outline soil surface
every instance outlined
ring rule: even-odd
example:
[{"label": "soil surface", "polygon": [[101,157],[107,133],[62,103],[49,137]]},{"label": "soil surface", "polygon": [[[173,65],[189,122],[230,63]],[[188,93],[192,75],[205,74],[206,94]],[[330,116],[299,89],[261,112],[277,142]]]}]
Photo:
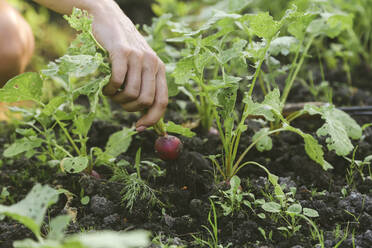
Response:
[{"label": "soil surface", "polygon": [[[58,203],[49,209],[49,217],[73,211],[76,215],[76,220],[69,226],[68,233],[74,233],[83,230],[100,230],[104,229],[121,230],[144,229],[149,230],[154,234],[163,234],[164,242],[189,247],[202,247],[193,243],[194,235],[208,239],[207,233],[202,225],[208,226],[208,214],[211,209],[209,196],[222,196],[221,190],[227,190],[229,186],[216,180],[216,171],[206,156],[219,153],[221,146],[218,137],[199,133],[195,138],[181,138],[184,144],[183,153],[178,160],[169,162],[155,161],[166,173],[157,177],[154,170],[145,166],[141,166],[141,175],[155,191],[161,203],[153,205],[148,204],[148,199],[137,199],[132,212],[128,211],[122,202],[121,192],[124,186],[122,182],[113,182],[109,180],[113,173],[109,167],[102,166],[94,168],[101,176],[101,180],[85,175],[66,175],[48,166],[37,165],[36,159],[19,159],[15,160],[3,159],[0,168],[0,186],[6,186],[12,197],[3,203],[10,204],[21,200],[36,182],[61,187],[78,196],[82,193],[90,198],[88,205],[82,205],[79,197],[74,197],[67,205],[67,196],[61,195]],[[312,208],[319,212],[320,217],[314,219],[319,229],[323,231],[325,247],[335,247],[346,234],[345,239],[339,247],[344,248],[354,247],[367,248],[372,247],[372,179],[368,176],[370,168],[366,166],[362,172],[367,176],[363,179],[358,171],[354,170],[348,182],[346,178],[351,163],[329,151],[326,155],[326,160],[334,166],[334,170],[325,172],[306,156],[302,139],[293,133],[281,133],[273,137],[273,149],[268,152],[251,151],[246,158],[247,161],[256,161],[266,166],[269,171],[279,177],[279,182],[285,186],[284,191],[289,193],[291,186],[296,188],[295,197],[303,207]],[[296,248],[314,247],[319,242],[312,238],[310,226],[306,221],[298,221],[302,228],[293,235],[287,236],[277,228],[287,225],[281,219],[269,218],[261,219],[258,215],[263,210],[258,208],[253,211],[243,204],[240,210],[232,216],[223,216],[221,209],[217,204],[219,241],[225,245],[231,243],[233,248],[254,247]],[[242,188],[244,192],[252,193],[256,199],[264,198],[272,189],[263,171],[257,167],[246,166],[238,174],[242,181]],[[334,88],[334,103],[339,106],[371,104],[371,94],[367,85],[356,85],[359,89],[339,84],[335,81],[330,81]],[[104,147],[110,135],[137,119],[133,114],[118,114],[115,118],[119,123],[115,124],[99,121],[95,122],[90,132],[89,146]],[[137,149],[142,146],[142,160],[153,160],[156,156],[153,145],[157,137],[153,131],[146,131],[136,136],[128,152],[118,157],[117,161],[124,159],[133,164]],[[33,236],[26,228],[9,219],[0,222],[0,248],[12,247],[12,242]],[[367,128],[361,140],[354,142],[357,148],[355,158],[361,160],[372,153],[372,128]],[[314,133],[322,124],[322,120],[314,119],[298,119],[294,125],[307,132]],[[290,102],[314,100],[309,92],[300,87],[295,87],[291,93]],[[170,104],[166,119],[181,123],[186,121],[175,101]],[[248,122],[249,129],[242,138],[240,152],[251,143],[251,137],[259,126],[253,119]],[[11,142],[12,128],[2,123],[1,127],[0,144],[0,154],[4,153],[4,145]],[[360,124],[372,123],[372,117],[355,117]],[[265,239],[260,229],[267,233]],[[193,110],[190,102],[187,109]],[[136,172],[133,167],[128,172]]]}]

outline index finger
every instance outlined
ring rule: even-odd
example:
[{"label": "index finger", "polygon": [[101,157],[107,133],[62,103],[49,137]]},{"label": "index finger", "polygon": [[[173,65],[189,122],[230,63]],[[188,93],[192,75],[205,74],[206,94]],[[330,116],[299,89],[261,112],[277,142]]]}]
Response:
[{"label": "index finger", "polygon": [[103,91],[104,95],[109,96],[114,96],[118,91],[124,83],[126,76],[128,67],[127,63],[128,63],[126,55],[124,53],[120,54],[116,53],[111,55],[112,69],[112,73],[110,81],[103,89]]},{"label": "index finger", "polygon": [[162,64],[159,69],[157,74],[156,81],[156,86],[155,99],[153,105],[149,108],[147,112],[141,119],[137,121],[136,126],[137,130],[139,131],[144,129],[144,128],[152,126],[156,124],[163,116],[166,110],[166,108],[168,104],[168,90],[167,86],[165,70],[165,66],[161,63]]}]

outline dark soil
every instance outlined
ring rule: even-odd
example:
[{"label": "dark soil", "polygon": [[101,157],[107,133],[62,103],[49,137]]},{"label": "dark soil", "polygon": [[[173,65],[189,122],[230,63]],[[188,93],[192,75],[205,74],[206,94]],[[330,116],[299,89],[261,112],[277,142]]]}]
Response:
[{"label": "dark soil", "polygon": [[[67,197],[61,196],[59,202],[50,209],[49,215],[54,216],[71,211],[77,211],[77,220],[69,226],[68,232],[73,233],[91,229],[100,230],[105,229],[120,230],[143,229],[152,231],[155,235],[161,233],[166,237],[173,237],[172,242],[176,245],[184,245],[188,247],[201,247],[192,243],[194,235],[208,237],[202,225],[209,226],[207,221],[210,208],[209,196],[221,196],[220,190],[229,188],[226,184],[215,181],[215,171],[206,155],[217,154],[221,149],[218,137],[201,134],[193,138],[180,137],[184,143],[184,151],[178,160],[170,162],[155,161],[166,172],[164,176],[154,177],[154,171],[142,166],[141,175],[157,193],[162,204],[148,205],[148,199],[136,200],[132,213],[128,211],[123,205],[120,193],[124,183],[108,181],[113,174],[112,169],[102,166],[94,169],[102,176],[102,180],[85,175],[67,175],[57,172],[56,168],[40,165],[33,159],[3,160],[0,169],[0,189],[5,185],[13,198],[3,204],[10,204],[23,198],[35,182],[60,186],[79,196],[83,189],[85,195],[90,196],[90,203],[85,206],[80,203],[79,197],[75,197],[66,209]],[[339,247],[343,248],[354,247],[367,248],[372,247],[372,179],[367,177],[364,180],[356,170],[353,174],[353,184],[348,184],[345,177],[350,163],[331,152],[326,153],[326,159],[334,166],[334,170],[325,172],[305,154],[303,141],[293,133],[282,133],[273,137],[273,151],[261,153],[255,150],[249,153],[246,160],[256,161],[266,166],[270,172],[278,176],[280,183],[286,185],[285,192],[289,192],[290,187],[297,188],[295,198],[305,207],[318,210],[320,217],[313,219],[324,235],[325,247],[333,247],[341,240],[345,231],[349,231],[346,238]],[[232,243],[232,247],[278,247],[287,248],[314,247],[319,242],[311,237],[310,226],[304,221],[300,221],[301,229],[291,237],[287,237],[276,228],[286,225],[281,219],[268,218],[262,219],[256,214],[263,211],[257,208],[255,213],[243,205],[241,210],[232,216],[223,216],[220,207],[216,207],[218,211],[219,240],[224,244]],[[257,199],[264,198],[264,192],[270,192],[270,185],[264,172],[256,167],[249,166],[242,169],[239,173],[242,183],[243,191],[253,193]],[[100,121],[95,122],[90,133],[89,146],[104,147],[109,136],[134,119],[133,115],[118,115],[119,125]],[[119,162],[122,158],[133,164],[137,148],[142,146],[142,160],[150,160],[156,156],[153,146],[157,135],[152,131],[146,131],[136,136],[129,151],[117,158]],[[27,229],[11,220],[5,219],[0,225],[0,248],[13,247],[11,242],[33,236]],[[350,90],[350,87],[340,86],[335,89],[334,95],[336,104],[342,105],[359,104],[369,104],[372,98],[367,90]],[[355,158],[362,160],[372,153],[372,128],[367,128],[361,141],[356,141],[357,149]],[[319,119],[299,120],[294,124],[306,132],[314,132],[322,123]],[[171,103],[166,118],[178,122],[185,121],[176,104]],[[309,93],[304,90],[294,89],[290,101],[301,101],[312,100]],[[242,138],[241,151],[251,142],[252,135],[257,124],[250,120],[250,128]],[[5,146],[11,139],[8,131],[0,135],[0,155]],[[360,124],[369,123],[372,119],[368,117],[356,118]],[[272,239],[265,239],[259,229],[265,230],[267,236],[272,229]],[[363,172],[368,175],[368,166]],[[344,196],[343,189],[347,192]]]}]

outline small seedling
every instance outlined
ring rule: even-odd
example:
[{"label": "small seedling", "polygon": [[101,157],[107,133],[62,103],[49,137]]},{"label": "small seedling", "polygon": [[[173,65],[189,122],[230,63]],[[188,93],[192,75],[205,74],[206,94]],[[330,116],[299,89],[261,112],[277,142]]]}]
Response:
[{"label": "small seedling", "polygon": [[[245,199],[248,196],[253,196],[250,194],[242,191],[241,182],[240,178],[237,175],[233,176],[229,182],[230,187],[231,188],[225,191],[219,191],[222,193],[222,197],[218,199],[216,203],[222,207],[223,211],[223,215],[227,216],[229,215],[233,215],[237,213],[241,210],[243,205],[245,205],[251,208],[251,205],[249,201]],[[213,196],[213,198],[218,198],[217,196]]]},{"label": "small seedling", "polygon": [[121,167],[113,167],[114,171],[114,176],[110,180],[112,181],[123,182],[124,186],[121,192],[122,198],[122,204],[127,208],[129,212],[132,212],[134,207],[137,200],[144,200],[148,202],[153,206],[158,204],[159,206],[164,204],[158,199],[157,195],[157,191],[150,187],[146,181],[142,179],[140,171],[141,159],[141,148],[139,148],[136,154],[135,165],[136,173],[129,174],[125,168]]},{"label": "small seedling", "polygon": [[0,195],[0,204],[5,202],[7,199],[11,199],[11,197],[9,191],[8,192],[7,187],[3,187],[1,192]]},{"label": "small seedling", "polygon": [[231,242],[226,246],[225,247],[221,244],[219,244],[219,240],[218,231],[219,233],[218,224],[218,219],[216,210],[214,202],[210,199],[211,205],[211,210],[208,215],[208,220],[210,227],[210,228],[206,226],[203,225],[203,227],[207,232],[209,235],[208,241],[202,239],[193,235],[195,242],[203,247],[214,248],[228,248],[232,246]]}]

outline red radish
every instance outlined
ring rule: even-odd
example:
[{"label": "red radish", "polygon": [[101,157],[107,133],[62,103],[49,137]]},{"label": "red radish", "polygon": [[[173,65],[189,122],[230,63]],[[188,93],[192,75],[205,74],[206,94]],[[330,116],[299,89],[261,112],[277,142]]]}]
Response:
[{"label": "red radish", "polygon": [[[230,180],[229,181],[225,181],[222,183],[226,185],[230,188],[231,188],[231,184]],[[243,191],[243,189],[241,185],[239,185],[238,190]]]},{"label": "red radish", "polygon": [[181,142],[177,137],[170,135],[166,135],[158,138],[157,139],[155,143],[155,149],[157,152],[160,158],[166,161],[169,160],[174,160],[178,158],[181,152],[183,146]]},{"label": "red radish", "polygon": [[91,172],[91,176],[97,179],[101,179],[101,177],[99,173],[97,171],[93,170]]},{"label": "red radish", "polygon": [[208,132],[208,134],[218,136],[219,134],[219,132],[216,128],[212,127],[211,127]]}]

